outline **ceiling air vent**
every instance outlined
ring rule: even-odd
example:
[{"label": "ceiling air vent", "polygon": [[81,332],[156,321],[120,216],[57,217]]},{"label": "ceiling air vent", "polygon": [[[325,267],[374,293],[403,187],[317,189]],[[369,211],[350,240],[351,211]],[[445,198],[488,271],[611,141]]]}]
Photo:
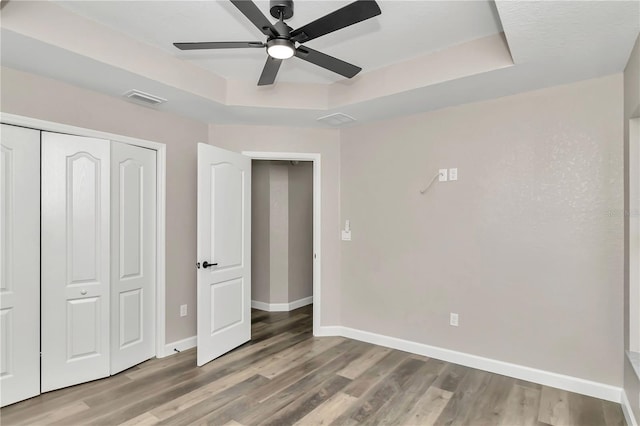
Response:
[{"label": "ceiling air vent", "polygon": [[335,127],[355,122],[356,119],[348,115],[341,113],[335,113],[329,115],[318,118],[317,121],[330,125]]},{"label": "ceiling air vent", "polygon": [[129,91],[124,94],[125,97],[137,103],[141,103],[145,105],[154,106],[161,104],[168,100],[157,96],[134,89]]}]

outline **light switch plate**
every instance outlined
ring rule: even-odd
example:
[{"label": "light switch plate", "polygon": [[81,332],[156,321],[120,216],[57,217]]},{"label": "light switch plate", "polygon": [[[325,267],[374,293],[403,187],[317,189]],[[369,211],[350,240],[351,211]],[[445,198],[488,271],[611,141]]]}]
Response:
[{"label": "light switch plate", "polygon": [[342,240],[345,241],[351,241],[351,233],[350,229],[349,231],[342,230],[341,232],[342,236]]},{"label": "light switch plate", "polygon": [[449,179],[447,178],[448,174],[448,169],[439,169],[439,173],[438,177],[440,182],[445,182]]},{"label": "light switch plate", "polygon": [[187,305],[185,304],[181,305],[180,306],[180,316],[183,317],[187,316]]},{"label": "light switch plate", "polygon": [[456,181],[458,177],[457,174],[457,168],[450,168],[449,171],[449,180],[452,181]]}]

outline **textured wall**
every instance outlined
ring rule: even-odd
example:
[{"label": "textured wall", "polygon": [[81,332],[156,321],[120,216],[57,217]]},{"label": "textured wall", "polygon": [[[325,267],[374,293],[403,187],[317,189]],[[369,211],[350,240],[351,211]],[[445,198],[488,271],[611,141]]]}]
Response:
[{"label": "textured wall", "polygon": [[[167,144],[166,256],[166,339],[168,343],[195,335],[196,329],[196,192],[196,148],[198,142],[206,142],[208,135],[208,126],[192,120],[140,106],[53,80],[2,67],[0,101],[3,112],[159,142]],[[180,304],[189,304],[189,314],[185,317],[178,316]]]},{"label": "textured wall", "polygon": [[[341,220],[351,219],[353,241],[342,243],[342,325],[618,386],[622,386],[623,222],[620,212],[623,206],[622,161],[622,75],[617,75],[349,129],[342,131],[341,167]],[[435,184],[424,196],[418,193],[440,168],[458,167],[459,181]],[[460,326],[455,328],[448,325],[450,311],[460,314]]]}]

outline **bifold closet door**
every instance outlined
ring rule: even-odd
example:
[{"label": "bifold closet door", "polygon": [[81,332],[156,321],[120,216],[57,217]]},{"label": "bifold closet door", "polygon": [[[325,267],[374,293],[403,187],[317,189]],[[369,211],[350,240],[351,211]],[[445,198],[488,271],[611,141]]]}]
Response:
[{"label": "bifold closet door", "polygon": [[155,314],[156,222],[156,152],[145,148],[113,142],[111,146],[111,236],[111,354],[111,374],[115,374],[155,356]]},{"label": "bifold closet door", "polygon": [[2,124],[1,128],[0,199],[1,218],[0,225],[0,407],[40,394],[40,170],[40,131]]},{"label": "bifold closet door", "polygon": [[42,392],[48,391],[104,377],[109,375],[110,250],[110,142],[106,140],[42,132],[42,324],[41,328],[42,350]]}]

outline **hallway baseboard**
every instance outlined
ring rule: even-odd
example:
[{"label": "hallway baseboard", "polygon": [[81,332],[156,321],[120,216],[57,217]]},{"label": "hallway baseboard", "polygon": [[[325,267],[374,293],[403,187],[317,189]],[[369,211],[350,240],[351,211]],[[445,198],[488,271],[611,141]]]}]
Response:
[{"label": "hallway baseboard", "polygon": [[252,300],[251,305],[252,308],[264,311],[271,312],[282,312],[294,310],[308,305],[313,303],[313,296],[309,296],[289,303],[273,303],[271,304],[263,302]]}]

